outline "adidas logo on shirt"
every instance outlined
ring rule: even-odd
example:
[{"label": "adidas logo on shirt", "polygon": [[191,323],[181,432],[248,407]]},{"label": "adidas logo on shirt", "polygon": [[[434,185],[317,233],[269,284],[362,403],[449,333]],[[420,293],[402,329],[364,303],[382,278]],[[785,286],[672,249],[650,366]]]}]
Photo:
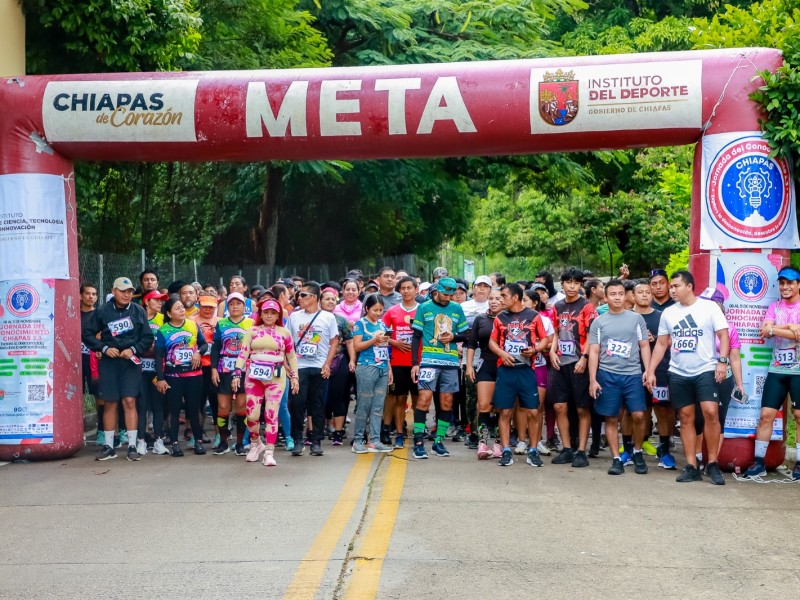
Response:
[{"label": "adidas logo on shirt", "polygon": [[691,315],[688,315],[677,324],[677,325],[673,327],[672,335],[676,337],[693,336],[703,336],[703,330],[698,327]]}]

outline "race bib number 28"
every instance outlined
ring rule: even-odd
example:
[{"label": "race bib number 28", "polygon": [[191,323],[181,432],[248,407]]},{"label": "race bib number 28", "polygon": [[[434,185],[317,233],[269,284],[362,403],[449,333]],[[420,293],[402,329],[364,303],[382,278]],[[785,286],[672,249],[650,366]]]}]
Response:
[{"label": "race bib number 28", "polygon": [[419,381],[427,383],[431,382],[435,379],[436,375],[436,370],[432,368],[422,368],[419,372]]}]

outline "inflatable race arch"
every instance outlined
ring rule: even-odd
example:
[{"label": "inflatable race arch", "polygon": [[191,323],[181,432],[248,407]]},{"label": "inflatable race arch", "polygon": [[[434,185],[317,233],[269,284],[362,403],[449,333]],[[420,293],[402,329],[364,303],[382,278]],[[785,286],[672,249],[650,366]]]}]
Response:
[{"label": "inflatable race arch", "polygon": [[[263,71],[152,73],[11,77],[0,84],[0,459],[56,459],[74,454],[83,445],[78,253],[73,161],[244,161],[464,156],[563,152],[695,144],[690,236],[691,266],[700,288],[717,286],[727,297],[726,307],[742,338],[748,406],[732,406],[727,427],[737,439],[727,439],[719,462],[730,467],[752,461],[753,443],[746,437],[754,430],[770,349],[756,334],[767,305],[777,298],[776,273],[798,243],[792,175],[787,161],[769,157],[770,149],[760,133],[758,106],[747,97],[760,83],[757,72],[777,69],[783,62],[777,49],[744,49],[468,63]],[[783,460],[783,441],[774,442],[769,456],[773,465]]]}]

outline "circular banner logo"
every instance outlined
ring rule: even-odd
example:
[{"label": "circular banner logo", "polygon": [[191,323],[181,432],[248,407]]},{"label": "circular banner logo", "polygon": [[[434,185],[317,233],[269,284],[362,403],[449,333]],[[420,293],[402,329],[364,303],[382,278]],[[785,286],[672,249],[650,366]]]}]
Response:
[{"label": "circular banner logo", "polygon": [[6,303],[8,311],[13,315],[20,318],[25,318],[30,316],[38,310],[39,302],[39,295],[36,289],[32,286],[28,284],[17,284],[12,287],[7,294]]},{"label": "circular banner logo", "polygon": [[737,295],[744,300],[752,302],[756,302],[762,299],[767,293],[769,286],[768,278],[766,272],[758,266],[747,266],[739,269],[735,274],[733,278],[734,289]]},{"label": "circular banner logo", "polygon": [[788,164],[784,159],[770,158],[771,148],[765,140],[757,137],[745,137],[730,143],[719,152],[711,163],[708,174],[707,193],[709,213],[716,226],[727,235],[737,240],[751,243],[768,242],[780,236],[787,226],[790,213],[791,181]]}]

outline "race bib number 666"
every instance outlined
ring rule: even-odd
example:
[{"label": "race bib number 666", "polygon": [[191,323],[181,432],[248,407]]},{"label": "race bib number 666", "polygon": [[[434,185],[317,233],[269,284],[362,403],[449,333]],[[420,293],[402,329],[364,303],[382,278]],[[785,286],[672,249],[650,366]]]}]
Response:
[{"label": "race bib number 666", "polygon": [[681,336],[679,337],[675,337],[673,341],[673,351],[678,352],[694,352],[697,350],[698,338],[695,336]]}]

